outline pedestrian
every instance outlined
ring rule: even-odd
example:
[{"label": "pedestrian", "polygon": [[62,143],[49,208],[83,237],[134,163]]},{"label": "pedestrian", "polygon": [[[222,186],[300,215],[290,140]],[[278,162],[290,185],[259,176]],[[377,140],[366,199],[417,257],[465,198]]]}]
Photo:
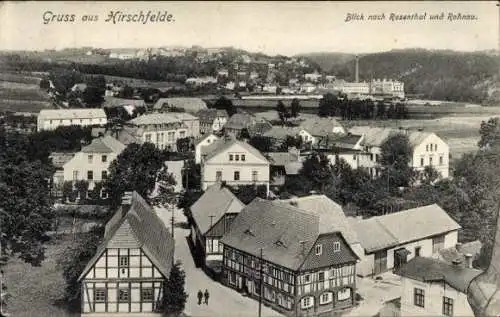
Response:
[{"label": "pedestrian", "polygon": [[204,295],[205,300],[205,304],[208,305],[209,293],[207,289],[206,288]]},{"label": "pedestrian", "polygon": [[203,293],[202,290],[199,290],[197,294],[198,300],[198,304],[199,306],[202,302],[203,297]]}]

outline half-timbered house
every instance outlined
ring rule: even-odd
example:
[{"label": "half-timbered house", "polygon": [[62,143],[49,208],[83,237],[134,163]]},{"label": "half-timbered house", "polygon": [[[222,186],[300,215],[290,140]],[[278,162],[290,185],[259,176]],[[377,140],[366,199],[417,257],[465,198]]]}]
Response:
[{"label": "half-timbered house", "polygon": [[162,316],[158,310],[162,297],[163,284],[169,276],[173,261],[174,251],[174,241],[165,225],[155,212],[137,192],[133,192],[130,196],[124,198],[122,205],[106,225],[103,243],[99,246],[95,255],[88,263],[80,276],[82,300],[82,316],[123,316],[126,312],[128,316]]},{"label": "half-timbered house", "polygon": [[355,281],[357,256],[343,236],[342,230],[329,229],[321,224],[320,217],[315,213],[295,207],[288,203],[264,200],[257,198],[244,208],[234,220],[230,230],[221,240],[224,246],[223,263],[223,283],[244,293],[253,298],[260,298],[265,303],[284,314],[292,316],[307,316],[336,311],[352,307],[355,301],[356,282]]}]

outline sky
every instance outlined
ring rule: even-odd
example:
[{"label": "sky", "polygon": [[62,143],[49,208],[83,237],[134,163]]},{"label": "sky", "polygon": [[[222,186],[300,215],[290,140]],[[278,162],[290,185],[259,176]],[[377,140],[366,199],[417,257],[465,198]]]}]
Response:
[{"label": "sky", "polygon": [[[446,49],[469,51],[499,49],[499,11],[496,1],[473,2],[440,2],[436,1],[414,2],[271,2],[111,2],[31,2],[1,1],[0,6],[0,50],[39,50],[89,46],[97,48],[136,48],[199,45],[205,47],[229,46],[272,55],[280,54],[289,55],[311,52],[330,52],[367,53],[409,48]],[[173,22],[150,22],[146,24],[128,22],[114,23],[105,21],[111,11],[120,11],[126,14],[139,14],[141,10],[145,13],[166,12],[172,15]],[[426,14],[425,20],[390,21],[391,14],[415,14]],[[44,17],[74,14],[74,22],[50,22],[44,25]],[[475,16],[474,20],[448,20],[449,13]],[[345,22],[348,13],[363,14],[363,20]],[[385,19],[381,21],[368,20],[368,15],[384,14]],[[84,15],[97,16],[98,20],[93,22],[82,22]],[[444,13],[444,20],[429,20],[430,15]]]}]

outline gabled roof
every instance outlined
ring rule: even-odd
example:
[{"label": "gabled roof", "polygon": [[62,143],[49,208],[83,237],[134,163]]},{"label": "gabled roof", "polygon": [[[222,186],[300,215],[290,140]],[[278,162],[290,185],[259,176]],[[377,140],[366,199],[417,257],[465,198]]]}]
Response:
[{"label": "gabled roof", "polygon": [[272,128],[265,132],[264,132],[263,136],[270,137],[277,139],[286,139],[287,136],[295,136],[299,134],[300,128],[298,127],[278,126],[273,126]]},{"label": "gabled roof", "polygon": [[105,100],[103,106],[108,108],[126,106],[142,107],[146,107],[144,100],[140,99],[131,99],[119,98],[111,96],[104,96]]},{"label": "gabled roof", "polygon": [[[143,129],[142,128],[125,126],[117,132],[117,140],[122,143],[122,144],[127,145],[134,143],[139,143],[143,133]],[[109,135],[113,132],[108,132]]]},{"label": "gabled roof", "polygon": [[56,152],[52,152],[49,156],[50,159],[52,159],[52,163],[55,168],[61,168],[75,156],[75,153]]},{"label": "gabled roof", "polygon": [[241,129],[248,128],[248,126],[252,124],[256,121],[254,117],[250,114],[246,113],[236,113],[228,119],[228,120],[224,127],[227,129]]},{"label": "gabled roof", "polygon": [[[217,141],[212,145],[204,148],[212,150],[211,151],[206,158],[204,162],[208,162],[212,158],[225,151],[234,145],[238,145],[244,148],[244,149],[258,158],[268,163],[270,162],[267,159],[262,153],[246,142],[233,139],[228,140],[222,139]],[[204,152],[207,153],[209,152]]]},{"label": "gabled roof", "polygon": [[[209,187],[203,194],[190,208],[192,216],[201,233],[205,234],[212,226],[216,224],[223,215],[229,213],[239,213],[245,205],[228,189],[218,184],[216,184]],[[212,220],[210,216],[213,216]]]},{"label": "gabled roof", "polygon": [[364,220],[352,219],[351,222],[357,233],[366,252],[371,252],[387,248],[430,237],[435,235],[442,234],[459,229],[460,225],[449,216],[441,207],[436,204],[411,209],[381,216],[374,217]]},{"label": "gabled roof", "polygon": [[175,243],[168,230],[163,222],[156,213],[137,192],[132,192],[131,205],[122,205],[116,212],[106,225],[103,242],[98,248],[95,255],[87,264],[78,280],[82,280],[102,255],[107,248],[141,248],[146,255],[160,272],[164,277],[168,278],[173,260]]},{"label": "gabled roof", "polygon": [[85,153],[113,153],[120,154],[124,150],[126,146],[124,145],[116,139],[108,135],[97,138],[92,140],[91,144],[87,145],[88,146],[83,147],[81,151]]},{"label": "gabled roof", "polygon": [[299,157],[298,153],[282,152],[270,152],[265,154],[269,159],[271,165],[280,166],[284,166],[292,162],[298,162],[299,158]]},{"label": "gabled roof", "polygon": [[312,195],[304,197],[282,200],[282,202],[290,204],[298,208],[317,215],[320,219],[320,233],[327,233],[336,231],[341,232],[348,243],[353,244],[360,243],[360,241],[355,230],[351,226],[346,217],[341,206],[324,195]]},{"label": "gabled roof", "polygon": [[308,117],[299,124],[300,129],[302,129],[314,136],[326,136],[332,133],[334,128],[339,127],[343,129],[342,125],[334,118],[326,118],[316,117],[312,118]]},{"label": "gabled roof", "polygon": [[151,114],[147,114],[139,116],[129,121],[131,123],[135,125],[142,125],[159,124],[163,124],[180,123],[183,121],[171,113],[149,113]]},{"label": "gabled roof", "polygon": [[259,255],[262,247],[263,259],[293,270],[298,270],[308,255],[313,245],[320,235],[320,216],[297,208],[283,202],[269,201],[257,198],[246,206],[234,220],[228,233],[223,236],[221,242],[231,247],[253,255]]},{"label": "gabled roof", "polygon": [[38,117],[45,120],[50,119],[60,120],[67,119],[72,119],[103,118],[107,118],[105,113],[103,109],[99,108],[73,108],[69,109],[44,109],[40,110]]},{"label": "gabled roof", "polygon": [[462,244],[460,247],[456,246],[440,250],[439,253],[441,259],[446,262],[451,263],[455,260],[460,260],[463,265],[467,263],[465,255],[470,254],[472,257],[472,259],[476,259],[480,252],[482,244],[479,240],[474,241]]},{"label": "gabled roof", "polygon": [[431,282],[444,281],[451,286],[462,293],[466,293],[470,283],[475,277],[482,273],[480,270],[462,267],[458,265],[450,264],[432,258],[422,257],[414,257],[414,258],[394,272],[403,277],[404,277],[425,282]]},{"label": "gabled roof", "polygon": [[199,98],[179,97],[173,98],[160,98],[152,108],[156,110],[160,110],[164,107],[171,107],[184,109],[186,112],[190,112],[195,113],[203,109],[207,109],[207,105],[203,100]]},{"label": "gabled roof", "polygon": [[205,135],[200,138],[196,140],[195,141],[195,145],[197,145],[201,143],[207,139],[207,138],[211,137],[216,139],[217,140],[221,139],[217,136],[213,134],[207,134]]},{"label": "gabled roof", "polygon": [[389,138],[395,135],[400,134],[407,134],[411,147],[414,147],[419,145],[428,137],[434,133],[429,132],[415,131],[408,131],[396,129],[388,128],[383,128],[364,126],[357,126],[348,130],[353,134],[364,135],[363,145],[379,147]]},{"label": "gabled roof", "polygon": [[225,110],[213,109],[204,109],[197,112],[196,115],[199,119],[201,124],[202,123],[207,123],[211,124],[217,117],[221,117],[228,118],[228,114]]},{"label": "gabled roof", "polygon": [[257,122],[249,126],[248,127],[248,131],[250,136],[262,135],[267,131],[271,130],[273,126],[268,122]]}]

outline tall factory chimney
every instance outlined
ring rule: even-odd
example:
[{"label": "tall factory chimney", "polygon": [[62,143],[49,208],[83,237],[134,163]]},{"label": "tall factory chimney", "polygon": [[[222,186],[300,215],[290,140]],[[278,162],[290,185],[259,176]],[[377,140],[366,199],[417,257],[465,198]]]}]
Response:
[{"label": "tall factory chimney", "polygon": [[359,81],[359,59],[358,55],[356,55],[355,60],[355,82],[358,83]]}]

